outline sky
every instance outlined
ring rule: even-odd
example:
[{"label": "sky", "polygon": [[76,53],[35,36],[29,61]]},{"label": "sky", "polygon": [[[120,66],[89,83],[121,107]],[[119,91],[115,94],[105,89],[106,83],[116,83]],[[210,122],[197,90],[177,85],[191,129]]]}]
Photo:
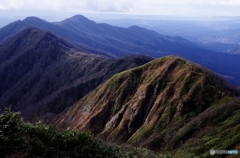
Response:
[{"label": "sky", "polygon": [[47,16],[57,16],[61,17],[64,16],[68,16],[77,14],[98,13],[98,14],[102,13],[107,14],[112,13],[116,14],[151,15],[159,15],[182,16],[240,16],[240,0],[0,0],[0,17],[5,17],[7,18],[19,16],[38,16],[42,17]]}]

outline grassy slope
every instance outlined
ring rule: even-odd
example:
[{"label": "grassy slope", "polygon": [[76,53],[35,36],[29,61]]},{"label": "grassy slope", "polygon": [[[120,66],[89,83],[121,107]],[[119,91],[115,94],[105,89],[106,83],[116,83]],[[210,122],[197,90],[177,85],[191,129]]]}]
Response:
[{"label": "grassy slope", "polygon": [[233,148],[240,140],[238,131],[239,129],[238,121],[240,113],[240,103],[235,97],[238,93],[223,80],[213,73],[184,60],[173,57],[165,57],[146,64],[142,66],[117,74],[100,87],[82,99],[74,106],[70,108],[57,117],[54,122],[57,126],[90,130],[100,137],[107,140],[117,142],[128,143],[146,147],[159,151],[173,151],[178,156],[186,155],[190,157],[198,155],[204,156],[208,155],[211,148],[220,149],[226,149]]}]

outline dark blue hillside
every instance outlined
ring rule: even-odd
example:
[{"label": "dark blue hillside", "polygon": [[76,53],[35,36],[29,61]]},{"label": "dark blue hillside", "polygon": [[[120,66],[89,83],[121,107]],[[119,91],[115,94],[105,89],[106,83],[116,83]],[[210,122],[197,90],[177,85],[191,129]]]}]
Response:
[{"label": "dark blue hillside", "polygon": [[173,37],[161,35],[154,31],[145,29],[137,26],[126,28],[117,27],[92,21],[81,15],[76,15],[60,22],[50,23],[36,17],[29,17],[21,21],[17,21],[6,26],[0,29],[0,42],[4,40],[6,37],[14,35],[19,31],[29,26],[37,27],[51,32],[63,38],[80,49],[89,52],[97,54],[103,54],[110,57],[119,57],[131,54],[142,54],[156,58],[168,55],[174,55],[182,57],[206,67],[225,77],[229,82],[235,85],[240,85],[240,55],[234,55],[215,52],[202,48],[196,44],[179,37]]}]

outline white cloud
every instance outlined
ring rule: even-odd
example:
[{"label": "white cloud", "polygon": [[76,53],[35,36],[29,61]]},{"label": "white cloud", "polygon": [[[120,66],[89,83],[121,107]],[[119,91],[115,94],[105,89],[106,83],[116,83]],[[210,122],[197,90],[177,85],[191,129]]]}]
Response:
[{"label": "white cloud", "polygon": [[58,12],[62,14],[67,12],[78,13],[80,14],[84,12],[114,12],[118,13],[139,14],[152,14],[175,15],[211,15],[240,15],[240,0],[185,0],[160,0],[130,0],[132,1],[126,0],[0,0],[0,10],[9,10],[31,12],[31,11]]},{"label": "white cloud", "polygon": [[7,8],[1,4],[0,5],[0,10],[6,10]]},{"label": "white cloud", "polygon": [[107,12],[114,12],[112,11],[117,12],[125,12],[130,10],[133,6],[133,4],[128,0],[117,0],[119,1],[115,0],[90,0],[92,1],[87,1],[88,7],[94,11]]},{"label": "white cloud", "polygon": [[67,1],[59,0],[0,0],[0,9],[9,9],[7,10],[15,9],[24,10],[22,9],[29,10],[44,10],[65,11],[78,11],[82,10],[87,11],[85,10],[92,11],[98,11],[109,12],[107,11],[122,12],[127,11],[132,7],[132,3],[127,0],[114,0],[116,1],[110,0],[80,0],[82,1],[76,0],[65,0]]},{"label": "white cloud", "polygon": [[240,0],[194,0],[196,1],[190,0],[183,0],[185,1],[179,0],[152,0],[148,2],[141,0],[135,5],[135,12],[140,13],[157,14],[170,15],[191,16],[225,16],[232,15],[236,16],[236,15],[240,16]]},{"label": "white cloud", "polygon": [[0,0],[0,6],[4,6],[2,7],[9,10],[13,9],[18,10],[27,10],[32,11],[30,10],[49,11],[67,11],[86,8],[86,0],[81,1],[75,0],[70,0],[66,1],[60,0]]},{"label": "white cloud", "polygon": [[[196,5],[203,4],[207,5],[209,4],[213,5],[224,4],[240,4],[240,0],[194,0],[196,1],[192,0],[183,0],[185,1],[181,0],[160,0],[162,1],[157,0],[153,0],[149,2],[146,3],[164,4],[169,4],[178,5],[193,4],[198,4]],[[140,2],[144,3],[147,1],[141,0],[140,1]]]}]

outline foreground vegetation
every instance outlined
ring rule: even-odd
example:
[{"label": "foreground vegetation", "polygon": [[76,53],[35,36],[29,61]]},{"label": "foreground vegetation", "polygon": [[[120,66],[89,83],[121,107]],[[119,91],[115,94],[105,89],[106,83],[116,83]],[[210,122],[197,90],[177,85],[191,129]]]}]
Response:
[{"label": "foreground vegetation", "polygon": [[4,112],[0,116],[0,155],[7,157],[103,157],[107,156],[116,157],[117,150],[112,148],[100,145],[89,133],[84,133],[77,131],[60,130],[50,126],[46,126],[39,122],[35,124],[25,123],[21,118],[18,113],[14,113],[9,110]]},{"label": "foreground vegetation", "polygon": [[[203,123],[211,124],[210,119],[214,122],[215,126],[208,126],[209,129],[204,130],[190,140],[185,143],[180,147],[172,150],[172,153],[156,153],[150,150],[144,148],[134,147],[127,145],[120,146],[112,145],[108,145],[95,139],[90,133],[82,132],[75,130],[63,130],[57,129],[51,126],[47,126],[40,122],[33,124],[24,122],[18,113],[7,110],[1,113],[0,114],[0,158],[32,158],[39,157],[46,158],[44,157],[59,158],[73,158],[77,157],[86,158],[84,157],[91,158],[93,157],[98,158],[149,158],[164,158],[179,157],[209,157],[209,149],[236,149],[234,144],[238,144],[240,136],[239,133],[239,117],[240,119],[239,110],[235,106],[229,104],[220,109],[201,114],[199,119],[193,119],[191,123],[188,124],[189,130],[194,128],[193,125],[203,126]],[[232,115],[219,124],[215,124],[219,119],[222,120],[230,111],[234,111]],[[224,155],[216,155],[210,157],[220,157]],[[236,158],[240,155],[228,155]],[[207,117],[206,113],[213,117]],[[216,113],[213,115],[210,113],[212,112]],[[225,114],[220,116],[219,113]],[[180,130],[184,133],[186,132]]]},{"label": "foreground vegetation", "polygon": [[63,130],[57,129],[53,127],[44,125],[40,122],[33,124],[24,122],[18,113],[10,111],[12,110],[7,110],[0,114],[0,153],[1,157],[15,157],[20,158],[31,157],[54,157],[65,158],[72,157],[70,158],[79,157],[83,158],[85,157],[89,158],[94,157],[98,158],[109,157],[113,158],[124,157],[170,157],[167,155],[157,154],[150,151],[146,149],[126,147],[122,148],[106,145],[97,141],[90,133],[82,132],[75,130]]}]

